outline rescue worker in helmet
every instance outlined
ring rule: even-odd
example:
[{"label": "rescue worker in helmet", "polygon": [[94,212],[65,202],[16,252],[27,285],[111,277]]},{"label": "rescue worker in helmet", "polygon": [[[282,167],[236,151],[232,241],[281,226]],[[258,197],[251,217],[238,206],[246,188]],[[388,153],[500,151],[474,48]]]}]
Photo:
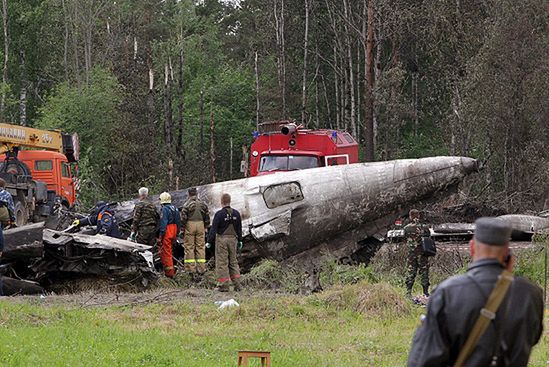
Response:
[{"label": "rescue worker in helmet", "polygon": [[172,254],[172,247],[181,228],[181,221],[180,214],[177,208],[171,204],[171,195],[164,191],[160,196],[161,211],[160,218],[160,225],[158,242],[159,244],[159,251],[162,264],[163,265],[166,277],[173,278],[175,275],[175,271]]},{"label": "rescue worker in helmet", "polygon": [[107,202],[103,201],[99,201],[94,208],[88,217],[81,219],[77,219],[71,224],[77,228],[88,225],[92,226],[96,226],[96,234],[100,234],[116,238],[121,238],[121,235],[115,215],[114,210],[110,208]]}]

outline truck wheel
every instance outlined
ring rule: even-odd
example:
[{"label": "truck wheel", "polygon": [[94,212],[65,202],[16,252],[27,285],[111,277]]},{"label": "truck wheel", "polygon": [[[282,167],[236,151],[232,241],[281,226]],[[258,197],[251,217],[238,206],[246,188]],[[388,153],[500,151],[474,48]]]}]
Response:
[{"label": "truck wheel", "polygon": [[16,201],[15,204],[15,213],[16,223],[18,227],[20,227],[28,223],[28,214],[25,206],[20,201]]}]

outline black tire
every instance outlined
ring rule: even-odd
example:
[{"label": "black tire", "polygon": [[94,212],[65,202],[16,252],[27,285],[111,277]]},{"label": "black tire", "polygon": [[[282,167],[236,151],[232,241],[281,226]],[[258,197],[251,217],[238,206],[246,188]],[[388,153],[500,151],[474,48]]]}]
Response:
[{"label": "black tire", "polygon": [[15,213],[14,213],[16,220],[16,224],[19,228],[20,227],[27,224],[28,222],[28,214],[27,210],[25,206],[22,202],[16,200],[15,205]]}]

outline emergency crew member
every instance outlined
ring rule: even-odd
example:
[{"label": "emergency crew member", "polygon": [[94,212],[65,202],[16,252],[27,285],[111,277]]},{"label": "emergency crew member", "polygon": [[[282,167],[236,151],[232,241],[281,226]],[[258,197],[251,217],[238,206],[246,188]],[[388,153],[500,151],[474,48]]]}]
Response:
[{"label": "emergency crew member", "polygon": [[116,238],[121,238],[121,233],[120,233],[114,210],[104,201],[99,201],[88,217],[81,219],[76,219],[72,225],[78,227],[89,225],[92,226],[96,226],[96,234],[100,234]]},{"label": "emergency crew member", "polygon": [[184,227],[185,271],[192,273],[204,274],[206,270],[205,263],[206,263],[205,250],[205,229],[210,225],[210,219],[207,205],[197,198],[197,188],[190,188],[188,191],[189,198],[182,207],[181,214],[182,226]]},{"label": "emergency crew member", "polygon": [[512,271],[514,260],[509,248],[511,228],[498,218],[481,218],[476,221],[474,237],[470,242],[472,261],[466,274],[455,276],[444,281],[437,287],[431,296],[427,308],[427,315],[415,334],[409,356],[408,367],[442,366],[454,366],[457,358],[480,315],[490,319],[488,327],[471,349],[471,353],[463,364],[464,367],[481,366],[527,367],[532,347],[539,342],[542,332],[544,306],[542,289],[522,277],[512,277],[510,286],[501,303],[495,312],[485,309],[487,302],[503,270]]},{"label": "emergency crew member", "polygon": [[[13,199],[11,195],[5,188],[6,182],[0,178],[0,258],[2,257],[2,253],[4,248],[4,243],[3,228],[8,225],[15,222],[15,211]],[[0,278],[0,296],[3,296],[3,285]]]},{"label": "emergency crew member", "polygon": [[416,276],[418,272],[421,278],[421,283],[424,295],[429,297],[429,258],[423,254],[422,237],[431,236],[427,225],[421,222],[420,213],[417,209],[412,209],[409,213],[409,217],[411,222],[404,227],[404,233],[406,240],[406,244],[408,248],[407,263],[407,275],[405,281],[407,289],[407,294],[408,298],[411,298],[412,291]]},{"label": "emergency crew member", "polygon": [[135,205],[131,230],[130,239],[135,242],[146,245],[153,246],[156,244],[157,233],[159,221],[159,214],[156,207],[148,197],[149,190],[145,187],[141,187],[138,192],[139,194],[139,202]]},{"label": "emergency crew member", "polygon": [[181,227],[181,220],[179,211],[171,204],[171,195],[164,191],[160,196],[161,210],[159,236],[158,241],[160,245],[160,256],[164,269],[166,277],[173,278],[175,275],[172,253],[172,248]]},{"label": "emergency crew member", "polygon": [[229,281],[233,282],[235,291],[240,290],[240,271],[237,259],[237,250],[242,250],[242,226],[241,217],[238,211],[230,207],[231,197],[228,193],[224,193],[221,198],[222,209],[215,214],[212,225],[208,233],[208,242],[205,247],[210,248],[211,245],[215,245],[215,255],[216,275],[218,283],[217,291],[226,292],[229,290]]}]

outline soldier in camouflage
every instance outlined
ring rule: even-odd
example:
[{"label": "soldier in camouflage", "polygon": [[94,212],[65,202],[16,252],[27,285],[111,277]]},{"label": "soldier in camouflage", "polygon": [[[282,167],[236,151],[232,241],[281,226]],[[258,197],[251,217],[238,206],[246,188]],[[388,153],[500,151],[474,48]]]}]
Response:
[{"label": "soldier in camouflage", "polygon": [[206,229],[210,224],[209,211],[207,205],[198,199],[196,187],[188,190],[189,197],[181,209],[181,219],[184,230],[185,266],[185,271],[194,274],[202,275],[206,270],[205,243],[206,237]]},{"label": "soldier in camouflage", "polygon": [[423,254],[422,237],[429,236],[430,234],[428,226],[421,222],[420,213],[417,209],[412,209],[409,213],[410,223],[404,227],[404,233],[406,240],[406,244],[408,248],[407,265],[407,274],[405,282],[407,289],[407,296],[411,298],[412,291],[416,275],[419,272],[424,295],[429,296],[429,258]]},{"label": "soldier in camouflage", "polygon": [[159,214],[155,205],[150,200],[148,197],[148,188],[143,187],[139,189],[139,202],[135,205],[130,238],[137,243],[154,246],[156,243],[159,219]]}]

